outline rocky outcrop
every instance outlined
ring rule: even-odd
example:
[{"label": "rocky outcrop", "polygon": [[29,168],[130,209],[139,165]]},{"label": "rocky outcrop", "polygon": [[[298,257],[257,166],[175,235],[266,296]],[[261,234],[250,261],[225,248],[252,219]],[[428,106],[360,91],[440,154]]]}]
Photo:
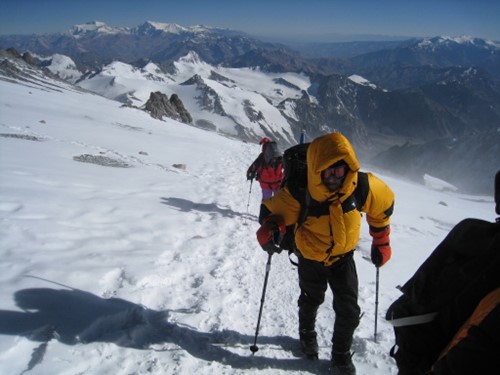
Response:
[{"label": "rocky outcrop", "polygon": [[31,65],[34,66],[38,66],[39,64],[39,60],[34,57],[33,55],[28,52],[25,52],[22,56],[22,58],[26,63]]},{"label": "rocky outcrop", "polygon": [[214,89],[207,85],[201,76],[196,74],[189,79],[180,85],[186,86],[195,85],[199,94],[199,95],[195,97],[199,106],[204,110],[223,116],[227,116],[222,105],[221,99]]},{"label": "rocky outcrop", "polygon": [[186,123],[192,123],[192,118],[190,114],[184,106],[181,100],[176,94],[172,94],[170,98],[170,102],[177,111],[178,114],[180,118],[180,121]]},{"label": "rocky outcrop", "polygon": [[148,100],[145,105],[145,110],[149,112],[153,118],[161,119],[164,117],[168,117],[181,122],[188,124],[192,123],[192,118],[190,114],[184,106],[180,98],[176,94],[172,94],[169,100],[167,95],[160,92],[152,92]]}]

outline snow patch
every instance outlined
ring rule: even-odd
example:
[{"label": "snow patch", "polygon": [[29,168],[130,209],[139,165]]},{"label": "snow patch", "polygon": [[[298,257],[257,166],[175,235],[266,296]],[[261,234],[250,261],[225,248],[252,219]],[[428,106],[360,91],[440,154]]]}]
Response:
[{"label": "snow patch", "polygon": [[426,186],[434,190],[441,191],[458,191],[458,188],[451,184],[443,180],[431,176],[425,173],[424,178],[425,186]]},{"label": "snow patch", "polygon": [[369,81],[363,77],[358,75],[352,75],[348,77],[349,81],[350,79],[351,81],[364,86],[368,86],[376,90],[377,86]]},{"label": "snow patch", "polygon": [[82,73],[78,69],[74,61],[69,57],[64,55],[58,54],[53,55],[50,63],[47,67],[51,72],[57,75],[62,79],[74,83],[81,77]]}]

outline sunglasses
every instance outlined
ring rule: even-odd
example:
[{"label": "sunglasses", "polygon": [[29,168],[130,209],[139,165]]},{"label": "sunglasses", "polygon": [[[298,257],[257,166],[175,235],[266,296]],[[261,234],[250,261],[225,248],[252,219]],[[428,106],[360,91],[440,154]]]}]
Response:
[{"label": "sunglasses", "polygon": [[322,172],[323,178],[327,179],[331,177],[335,178],[336,179],[340,179],[344,177],[346,172],[346,170],[345,166],[340,166],[336,167],[330,167],[326,169]]}]

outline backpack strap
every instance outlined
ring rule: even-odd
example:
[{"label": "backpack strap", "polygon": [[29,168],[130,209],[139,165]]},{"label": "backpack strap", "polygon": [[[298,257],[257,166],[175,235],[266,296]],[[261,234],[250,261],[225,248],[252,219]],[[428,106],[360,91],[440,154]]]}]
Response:
[{"label": "backpack strap", "polygon": [[309,207],[312,199],[310,194],[307,188],[306,188],[303,194],[301,201],[299,201],[300,205],[300,210],[297,223],[297,228],[303,224],[309,215]]},{"label": "backpack strap", "polygon": [[[292,195],[301,205],[298,222],[298,227],[306,220],[308,216],[315,216],[317,217],[329,214],[329,207],[332,202],[331,201],[317,202],[312,199],[308,190],[307,187],[302,191],[298,190],[294,192],[291,191]],[[358,182],[355,190],[342,204],[342,208],[344,213],[348,212],[354,209],[361,211],[362,207],[365,205],[369,190],[368,174],[364,172],[358,172]]]},{"label": "backpack strap", "polygon": [[308,214],[308,209],[310,202],[311,198],[309,193],[307,187],[303,188],[291,186],[288,189],[295,200],[299,202],[300,206],[299,217],[298,215],[297,225],[291,225],[287,227],[287,231],[285,236],[287,244],[288,256],[290,263],[294,266],[298,267],[298,263],[290,257],[293,253],[298,259],[301,256],[296,247],[295,240],[294,241],[295,234],[299,226],[303,224],[307,218]]},{"label": "backpack strap", "polygon": [[[308,187],[299,187],[289,186],[288,189],[294,199],[298,201],[300,205],[300,209],[298,217],[297,224],[293,230],[293,236],[294,236],[299,227],[306,221],[308,216],[318,216],[329,215],[329,207],[332,201],[317,202],[312,198],[307,188]],[[365,203],[368,195],[369,189],[368,177],[367,173],[362,172],[358,172],[358,183],[354,192],[342,204],[342,208],[344,213],[348,212],[354,209],[361,210]],[[294,249],[289,249],[289,260],[294,265],[298,265],[290,257],[291,254],[296,252],[295,242],[293,240],[293,245]]]},{"label": "backpack strap", "polygon": [[388,322],[394,327],[401,327],[421,324],[428,323],[434,320],[438,313],[436,311],[431,313],[424,314],[418,315],[414,315],[406,317],[399,318],[393,319],[389,319]]},{"label": "backpack strap", "polygon": [[353,195],[355,199],[356,207],[360,212],[362,208],[365,205],[369,190],[368,174],[364,172],[358,172],[358,182],[355,190],[353,194]]}]

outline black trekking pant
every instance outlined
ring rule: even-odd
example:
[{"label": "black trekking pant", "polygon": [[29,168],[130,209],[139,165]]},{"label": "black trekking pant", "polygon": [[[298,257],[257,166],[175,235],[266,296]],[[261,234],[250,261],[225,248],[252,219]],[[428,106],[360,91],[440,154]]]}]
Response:
[{"label": "black trekking pant", "polygon": [[358,304],[358,279],[352,251],[330,267],[325,267],[322,263],[299,257],[298,270],[301,294],[298,300],[299,312],[299,330],[314,330],[317,310],[324,300],[326,290],[329,285],[333,293],[333,309],[335,313],[335,318],[332,342],[332,351],[339,352],[345,352],[350,350],[352,343],[354,331],[359,323],[360,308]]}]

